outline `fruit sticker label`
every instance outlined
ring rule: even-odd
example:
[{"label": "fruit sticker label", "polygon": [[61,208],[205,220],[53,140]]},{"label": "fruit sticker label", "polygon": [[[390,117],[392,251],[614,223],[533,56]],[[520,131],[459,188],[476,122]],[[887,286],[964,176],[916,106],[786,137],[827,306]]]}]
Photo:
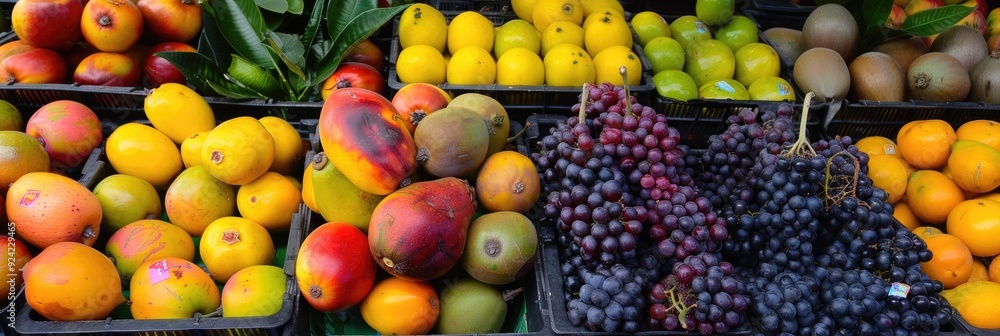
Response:
[{"label": "fruit sticker label", "polygon": [[149,272],[150,283],[155,284],[167,279],[171,276],[168,269],[167,260],[162,260],[149,266],[148,272]]},{"label": "fruit sticker label", "polygon": [[893,155],[896,154],[895,148],[896,147],[890,144],[886,144],[885,146],[884,144],[884,153],[889,155]]},{"label": "fruit sticker label", "polygon": [[718,81],[716,84],[717,88],[724,91],[731,93],[735,93],[735,88],[727,82],[723,81]]},{"label": "fruit sticker label", "polygon": [[709,29],[708,29],[707,25],[700,21],[696,21],[695,24],[696,27],[699,32],[700,33],[704,33],[708,32]]},{"label": "fruit sticker label", "polygon": [[910,289],[910,286],[904,283],[894,282],[891,286],[888,292],[888,296],[894,296],[902,298],[906,298]]},{"label": "fruit sticker label", "polygon": [[22,197],[19,203],[20,206],[29,208],[33,206],[33,205],[40,195],[40,191],[36,190],[28,190]]},{"label": "fruit sticker label", "polygon": [[786,96],[791,94],[791,89],[789,86],[782,83],[778,83],[777,86],[777,90],[779,94],[779,95]]}]

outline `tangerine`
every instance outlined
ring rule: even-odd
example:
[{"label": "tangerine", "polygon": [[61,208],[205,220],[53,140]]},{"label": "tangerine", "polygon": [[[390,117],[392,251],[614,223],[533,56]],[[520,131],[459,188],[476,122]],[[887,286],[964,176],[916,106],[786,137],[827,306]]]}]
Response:
[{"label": "tangerine", "polygon": [[872,155],[869,160],[869,176],[872,180],[873,185],[882,189],[887,193],[888,197],[886,201],[890,203],[895,203],[899,201],[905,193],[909,174],[907,173],[906,168],[902,162],[903,160],[890,155]]},{"label": "tangerine", "polygon": [[904,159],[914,166],[920,169],[938,169],[947,164],[951,151],[951,146],[957,139],[956,133],[950,124],[939,119],[925,120],[912,121],[904,125],[897,135],[896,142]]},{"label": "tangerine", "polygon": [[886,137],[878,136],[869,136],[859,140],[855,145],[862,152],[866,153],[870,156],[881,155],[890,155],[901,159],[903,158],[896,143]]},{"label": "tangerine", "polygon": [[922,237],[933,256],[932,260],[925,262],[921,262],[922,269],[931,279],[940,281],[943,285],[945,289],[950,289],[967,282],[971,275],[974,261],[971,253],[966,245],[958,238],[949,234],[944,233],[940,234],[932,235]]},{"label": "tangerine", "polygon": [[942,173],[934,170],[919,170],[909,176],[906,191],[906,199],[916,217],[926,224],[941,224],[945,222],[949,214],[954,207],[966,199],[961,188],[952,180]]},{"label": "tangerine", "polygon": [[429,283],[421,281],[410,281],[400,278],[392,277],[381,281],[374,286],[369,294],[360,305],[361,314],[366,323],[381,334],[425,334],[430,331],[437,321],[440,311],[440,302],[437,294],[434,289]]},{"label": "tangerine", "polygon": [[956,135],[958,140],[974,140],[988,145],[1000,150],[1000,122],[989,120],[974,120],[965,123],[956,130]]},{"label": "tangerine", "polygon": [[974,256],[988,257],[1000,254],[1000,242],[995,238],[1000,237],[1000,217],[996,216],[1000,213],[1000,202],[981,199],[972,199],[960,203],[952,209],[947,219],[947,232],[962,240]]},{"label": "tangerine", "polygon": [[903,225],[903,226],[912,231],[924,225],[913,213],[909,206],[906,202],[898,202],[893,205],[895,210],[892,216]]}]

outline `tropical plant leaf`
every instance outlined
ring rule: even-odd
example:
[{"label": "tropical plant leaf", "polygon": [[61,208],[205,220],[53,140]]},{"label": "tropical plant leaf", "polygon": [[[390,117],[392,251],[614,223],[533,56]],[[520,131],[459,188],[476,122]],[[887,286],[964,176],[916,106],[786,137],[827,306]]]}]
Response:
[{"label": "tropical plant leaf", "polygon": [[231,98],[240,98],[255,97],[253,92],[248,90],[226,78],[226,72],[210,59],[206,56],[198,53],[169,51],[165,51],[154,54],[167,60],[179,70],[186,77],[187,81],[204,91],[213,91]]},{"label": "tropical plant leaf", "polygon": [[310,47],[309,54],[311,57],[307,59],[307,67],[314,69],[318,67],[320,63],[330,51],[333,46],[333,41],[325,40],[314,44]]},{"label": "tropical plant leaf", "polygon": [[901,28],[902,31],[918,36],[923,37],[931,36],[942,32],[960,21],[972,12],[974,8],[958,4],[954,4],[922,11],[914,14],[906,18]]},{"label": "tropical plant leaf", "polygon": [[893,4],[893,0],[865,0],[863,3],[863,9],[862,11],[867,27],[883,26],[891,12]]},{"label": "tropical plant leaf", "polygon": [[264,20],[265,24],[266,31],[274,31],[278,29],[288,16],[284,13],[280,14],[268,11],[262,11],[261,13]]},{"label": "tropical plant leaf", "polygon": [[234,83],[233,86],[240,88],[239,91],[234,91],[230,89],[233,87],[208,82],[209,87],[214,90],[220,94],[229,98],[236,99],[244,99],[267,98],[267,97],[248,88],[238,83]]},{"label": "tropical plant leaf", "polygon": [[[300,41],[303,46],[312,46],[322,23],[326,1],[324,0],[315,0],[315,2],[306,27],[303,33],[300,37]],[[307,56],[306,55],[308,61],[308,54]]]},{"label": "tropical plant leaf", "polygon": [[287,0],[288,5],[287,12],[293,14],[297,15],[302,14],[305,5],[303,0]]},{"label": "tropical plant leaf", "polygon": [[366,11],[377,8],[377,0],[346,0],[337,2],[338,6],[330,6],[327,10],[327,27],[329,35],[332,41],[337,41],[344,30],[348,28],[354,19]]},{"label": "tropical plant leaf", "polygon": [[305,80],[306,76],[302,69],[305,67],[305,49],[301,44],[295,35],[282,33],[270,32],[266,40],[276,54],[289,69],[293,73]]},{"label": "tropical plant leaf", "polygon": [[[235,52],[220,31],[218,26],[215,21],[213,16],[209,15],[203,15],[203,21],[201,33],[199,35],[198,44],[196,48],[200,54],[204,55],[222,68],[227,68],[231,59],[230,55]],[[202,6],[206,11],[210,9],[210,6]]]},{"label": "tropical plant leaf", "polygon": [[262,9],[275,13],[282,14],[288,11],[289,3],[285,0],[255,0],[257,6]]},{"label": "tropical plant leaf", "polygon": [[263,17],[259,8],[252,0],[214,0],[210,2],[214,10],[219,30],[236,52],[256,65],[267,68],[273,68],[273,57],[264,47],[262,43],[266,29]]},{"label": "tropical plant leaf", "polygon": [[316,69],[316,76],[313,80],[310,86],[318,85],[332,74],[340,64],[345,54],[352,48],[375,32],[391,19],[411,5],[402,5],[385,8],[377,8],[366,11],[355,18],[348,24],[340,36],[319,63]]}]

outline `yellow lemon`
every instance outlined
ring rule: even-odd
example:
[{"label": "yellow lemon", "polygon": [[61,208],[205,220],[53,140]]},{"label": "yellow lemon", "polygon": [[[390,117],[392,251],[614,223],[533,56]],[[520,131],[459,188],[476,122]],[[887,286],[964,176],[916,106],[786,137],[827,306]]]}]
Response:
[{"label": "yellow lemon", "polygon": [[189,168],[192,166],[200,165],[201,161],[201,150],[205,140],[210,131],[204,131],[193,134],[183,141],[180,147],[181,157],[185,168]]},{"label": "yellow lemon", "polygon": [[498,59],[509,50],[516,48],[524,48],[536,54],[539,53],[541,45],[539,34],[529,22],[520,19],[516,19],[508,22],[499,27],[496,36],[493,50]]},{"label": "yellow lemon", "polygon": [[465,47],[470,46],[480,47],[489,53],[491,52],[494,44],[494,36],[496,31],[492,22],[480,13],[472,11],[466,11],[458,15],[452,20],[448,26],[447,44],[449,53],[453,55]]},{"label": "yellow lemon", "polygon": [[555,86],[566,86],[577,87],[581,86],[585,83],[594,83],[596,74],[593,60],[587,52],[580,47],[572,44],[562,44],[554,47],[545,56],[543,60],[545,75],[545,81],[548,85]]},{"label": "yellow lemon", "polygon": [[147,118],[153,126],[164,134],[176,144],[180,144],[188,137],[195,133],[214,129],[216,121],[213,111],[203,97],[187,86],[175,83],[165,83],[157,88],[153,89],[144,100],[144,111]]},{"label": "yellow lemon", "polygon": [[240,187],[237,193],[237,207],[241,216],[257,223],[270,231],[284,231],[289,229],[293,214],[297,211],[299,203],[302,201],[301,192],[291,180],[275,172],[268,172],[255,180]]},{"label": "yellow lemon", "polygon": [[533,23],[538,31],[544,31],[545,28],[552,23],[560,21],[568,21],[581,26],[584,18],[582,5],[580,0],[539,0],[533,10]]},{"label": "yellow lemon", "polygon": [[430,46],[436,49],[440,52],[444,52],[446,48],[448,28],[444,15],[432,6],[421,3],[415,3],[406,9],[401,15],[399,23],[399,40],[401,48],[405,49],[411,46],[418,45],[425,45]]},{"label": "yellow lemon", "polygon": [[425,83],[437,85],[445,83],[446,73],[446,61],[441,52],[432,47],[424,45],[415,45],[402,50],[399,55],[396,64],[396,70],[400,83]]},{"label": "yellow lemon", "polygon": [[530,23],[533,22],[533,11],[536,4],[538,0],[512,0],[511,3],[514,12],[517,17]]},{"label": "yellow lemon", "polygon": [[602,8],[609,8],[613,9],[620,14],[624,15],[625,11],[621,3],[617,0],[582,0],[581,4],[583,8],[583,15],[586,17],[590,15],[596,11],[597,12],[601,11]]},{"label": "yellow lemon", "polygon": [[609,82],[613,85],[620,86],[624,85],[622,76],[620,73],[620,67],[625,66],[627,71],[628,85],[632,86],[639,85],[642,75],[642,65],[639,57],[630,48],[623,46],[613,46],[603,50],[593,58],[596,74],[596,79],[595,83],[602,83]]},{"label": "yellow lemon", "polygon": [[590,55],[595,56],[605,49],[612,46],[618,45],[627,47],[631,47],[633,43],[631,30],[625,20],[613,15],[603,15],[600,19],[585,29],[585,44],[586,50]]},{"label": "yellow lemon", "polygon": [[128,123],[118,127],[108,138],[106,144],[106,154],[110,163],[118,173],[130,175],[141,178],[160,190],[166,189],[183,168],[182,160],[176,144],[162,132],[152,127],[137,123]]},{"label": "yellow lemon", "polygon": [[540,56],[544,57],[550,49],[558,45],[563,44],[571,44],[582,48],[584,45],[584,30],[580,25],[567,21],[559,21],[551,24],[542,31],[541,36],[541,51]]},{"label": "yellow lemon", "polygon": [[489,52],[479,47],[471,46],[462,49],[453,55],[451,59],[448,63],[447,76],[447,83],[454,85],[481,85],[494,84],[496,77],[496,63]]},{"label": "yellow lemon", "polygon": [[227,184],[234,185],[242,185],[253,181],[265,173],[273,162],[275,153],[274,139],[257,119],[250,117],[244,116],[228,120],[220,124],[210,132],[206,138],[202,148],[201,159],[202,164],[213,177]]},{"label": "yellow lemon", "polygon": [[542,59],[535,53],[528,49],[519,47],[510,50],[503,54],[498,60],[496,65],[497,69],[496,83],[500,85],[519,86],[517,85],[538,86],[544,84],[544,67]]},{"label": "yellow lemon", "polygon": [[639,40],[640,45],[645,46],[648,42],[657,37],[671,37],[671,32],[668,22],[658,13],[650,11],[644,11],[634,15],[631,20],[630,23],[633,29],[634,29]]},{"label": "yellow lemon", "polygon": [[602,8],[586,16],[582,25],[585,30],[594,22],[600,20],[603,16],[608,15],[613,15],[618,17],[624,20],[624,16],[618,12],[610,8]]},{"label": "yellow lemon", "polygon": [[258,120],[267,130],[274,140],[275,148],[275,155],[274,160],[269,170],[281,174],[289,174],[296,171],[301,168],[303,164],[300,160],[302,153],[303,144],[302,137],[295,128],[283,119],[273,116],[267,116]]}]

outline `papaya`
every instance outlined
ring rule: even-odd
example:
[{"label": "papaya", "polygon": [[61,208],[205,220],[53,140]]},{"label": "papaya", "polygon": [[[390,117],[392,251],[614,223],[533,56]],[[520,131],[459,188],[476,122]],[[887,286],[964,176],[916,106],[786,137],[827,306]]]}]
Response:
[{"label": "papaya", "polygon": [[414,141],[417,148],[417,162],[421,164],[425,171],[436,177],[464,177],[476,171],[486,158],[490,143],[490,134],[493,130],[490,122],[471,109],[460,107],[453,107],[449,106],[425,117],[416,128],[414,135]]},{"label": "papaya", "polygon": [[414,281],[425,281],[440,277],[456,264],[464,251],[469,226],[477,206],[475,190],[464,179],[446,177],[434,180],[413,183],[390,194],[382,200],[374,210],[368,230],[368,241],[372,256],[381,268],[394,276]]},{"label": "papaya", "polygon": [[354,185],[368,193],[379,195],[387,195],[400,187],[400,183],[417,171],[416,150],[413,139],[397,109],[384,97],[372,91],[359,88],[344,88],[333,92],[326,100],[321,110],[317,132],[321,144],[329,159]]},{"label": "papaya", "polygon": [[363,232],[367,232],[373,211],[379,203],[385,196],[371,194],[357,187],[329,161],[324,151],[316,154],[307,170],[311,171],[313,198],[318,211],[327,222],[346,222],[358,228]]}]

